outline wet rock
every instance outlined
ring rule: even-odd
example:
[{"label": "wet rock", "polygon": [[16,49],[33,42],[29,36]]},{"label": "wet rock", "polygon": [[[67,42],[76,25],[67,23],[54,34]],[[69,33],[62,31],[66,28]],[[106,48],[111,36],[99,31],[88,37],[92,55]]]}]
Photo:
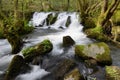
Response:
[{"label": "wet rock", "polygon": [[69,26],[71,22],[71,17],[69,15],[67,19],[65,26],[66,24],[66,27],[70,27]]},{"label": "wet rock", "polygon": [[99,63],[103,65],[111,65],[112,64],[112,60],[110,54],[110,50],[108,46],[108,45],[103,42],[99,42],[101,43],[95,43],[87,45],[76,45],[75,48],[75,55],[78,56],[83,59],[86,60],[91,58],[95,60]]},{"label": "wet rock", "polygon": [[4,80],[14,80],[16,76],[22,73],[24,73],[28,71],[29,69],[30,71],[30,68],[25,62],[22,56],[18,55],[14,56],[14,57],[11,62],[6,72],[6,74]]},{"label": "wet rock", "polygon": [[91,70],[90,74],[93,74],[99,71],[99,69],[98,69],[96,60],[92,59],[88,59],[90,60],[85,60],[85,64],[86,68],[90,69]]},{"label": "wet rock", "polygon": [[49,14],[46,20],[46,24],[49,25],[50,25],[54,24],[57,19],[58,14],[53,15],[52,13],[50,14]]},{"label": "wet rock", "polygon": [[71,69],[75,67],[75,62],[71,60],[67,59],[64,60],[59,63],[57,68],[53,71],[53,75],[55,76],[55,80],[63,80],[65,74],[71,70]]},{"label": "wet rock", "polygon": [[53,46],[51,42],[52,41],[46,40],[45,40],[40,43],[32,47],[30,47],[22,51],[24,58],[25,56],[25,61],[27,62],[31,62],[34,58],[41,55],[45,55],[45,54],[50,52],[53,48]]},{"label": "wet rock", "polygon": [[106,80],[120,80],[120,68],[116,66],[106,66]]},{"label": "wet rock", "polygon": [[82,75],[76,67],[75,69],[70,72],[66,75],[65,74],[64,80],[84,80]]},{"label": "wet rock", "polygon": [[69,36],[64,36],[63,39],[63,46],[65,47],[69,47],[75,44],[75,41]]}]

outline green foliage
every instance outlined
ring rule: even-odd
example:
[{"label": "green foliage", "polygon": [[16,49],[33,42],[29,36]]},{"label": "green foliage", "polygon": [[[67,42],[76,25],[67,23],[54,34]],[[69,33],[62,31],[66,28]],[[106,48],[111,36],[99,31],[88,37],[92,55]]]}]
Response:
[{"label": "green foliage", "polygon": [[4,28],[0,27],[0,39],[3,38],[5,38],[3,33],[3,29]]},{"label": "green foliage", "polygon": [[113,15],[112,20],[115,25],[120,25],[120,10],[116,10],[115,15]]},{"label": "green foliage", "polygon": [[119,80],[120,78],[120,68],[116,66],[106,66],[106,80]]},{"label": "green foliage", "polygon": [[22,35],[31,33],[34,29],[34,28],[35,27],[31,26],[28,25],[28,21],[24,21],[23,32],[22,30],[20,34]]}]

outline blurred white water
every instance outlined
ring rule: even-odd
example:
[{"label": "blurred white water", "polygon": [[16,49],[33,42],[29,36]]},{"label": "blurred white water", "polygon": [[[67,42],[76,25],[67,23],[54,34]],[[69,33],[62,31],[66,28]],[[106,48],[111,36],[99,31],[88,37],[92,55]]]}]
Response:
[{"label": "blurred white water", "polygon": [[40,79],[46,75],[50,73],[46,71],[45,70],[40,68],[40,66],[33,66],[33,70],[32,68],[31,72],[24,74],[19,75],[15,80],[33,80]]}]

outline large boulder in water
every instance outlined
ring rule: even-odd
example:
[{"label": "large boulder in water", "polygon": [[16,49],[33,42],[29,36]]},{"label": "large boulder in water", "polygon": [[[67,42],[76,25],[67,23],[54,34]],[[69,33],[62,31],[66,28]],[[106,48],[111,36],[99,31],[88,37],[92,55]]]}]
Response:
[{"label": "large boulder in water", "polygon": [[74,45],[75,43],[75,41],[69,36],[64,36],[63,39],[63,45],[64,47],[68,47]]},{"label": "large boulder in water", "polygon": [[112,63],[111,55],[110,54],[110,50],[108,46],[108,45],[103,42],[99,42],[101,43],[94,43],[87,45],[76,45],[75,48],[75,55],[80,57],[85,60],[88,59],[90,59],[91,58],[96,60],[97,62],[102,64],[103,65],[111,65]]},{"label": "large boulder in water", "polygon": [[80,70],[76,68],[72,70],[72,71],[65,75],[64,80],[84,80],[82,74],[78,71]]},{"label": "large boulder in water", "polygon": [[10,65],[9,65],[7,70],[6,73],[4,80],[14,80],[16,76],[20,74],[20,73],[24,73],[28,71],[29,69],[30,71],[30,68],[25,62],[22,56],[18,55],[14,56],[14,57],[11,62]]},{"label": "large boulder in water", "polygon": [[50,40],[45,40],[40,43],[32,47],[30,47],[26,49],[25,49],[22,51],[23,55],[25,58],[26,62],[30,62],[31,61],[36,57],[41,55],[45,55],[45,54],[50,52],[53,48],[53,46]]},{"label": "large boulder in water", "polygon": [[106,70],[105,68],[106,72],[106,80],[120,80],[120,68],[116,66],[106,66]]}]

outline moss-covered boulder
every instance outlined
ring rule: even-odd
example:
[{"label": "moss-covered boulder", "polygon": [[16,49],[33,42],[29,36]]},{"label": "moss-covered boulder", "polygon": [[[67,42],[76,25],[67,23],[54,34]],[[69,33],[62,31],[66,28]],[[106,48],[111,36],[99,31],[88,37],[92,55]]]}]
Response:
[{"label": "moss-covered boulder", "polygon": [[62,61],[57,65],[57,67],[53,72],[54,77],[55,75],[55,80],[63,80],[64,77],[66,73],[67,73],[72,69],[75,67],[75,62],[72,60],[66,59]]},{"label": "moss-covered boulder", "polygon": [[120,80],[120,68],[116,66],[106,66],[106,70],[105,68],[106,72],[106,80]]},{"label": "moss-covered boulder", "polygon": [[76,68],[72,70],[72,71],[65,75],[64,80],[84,80],[82,74],[78,71],[80,70]]},{"label": "moss-covered boulder", "polygon": [[94,43],[86,45],[76,45],[75,48],[75,55],[80,57],[85,60],[88,59],[92,58],[93,59],[94,59],[98,62],[104,65],[108,65],[112,64],[112,58],[111,60],[110,50],[108,46],[108,45],[103,42],[99,42],[101,43]]},{"label": "moss-covered boulder", "polygon": [[9,65],[7,70],[6,73],[4,80],[14,80],[16,76],[20,74],[20,73],[24,73],[28,71],[30,68],[26,63],[25,65],[25,62],[22,56],[18,55],[17,55],[15,56],[14,56],[10,64]]},{"label": "moss-covered boulder", "polygon": [[69,36],[64,36],[63,39],[63,46],[65,47],[69,47],[75,44],[75,41]]},{"label": "moss-covered boulder", "polygon": [[33,60],[33,58],[35,58],[37,56],[41,55],[45,55],[45,54],[50,52],[53,48],[53,46],[50,40],[43,40],[42,42],[32,47],[27,48],[22,51],[23,55],[24,56],[26,61],[29,62]]}]

